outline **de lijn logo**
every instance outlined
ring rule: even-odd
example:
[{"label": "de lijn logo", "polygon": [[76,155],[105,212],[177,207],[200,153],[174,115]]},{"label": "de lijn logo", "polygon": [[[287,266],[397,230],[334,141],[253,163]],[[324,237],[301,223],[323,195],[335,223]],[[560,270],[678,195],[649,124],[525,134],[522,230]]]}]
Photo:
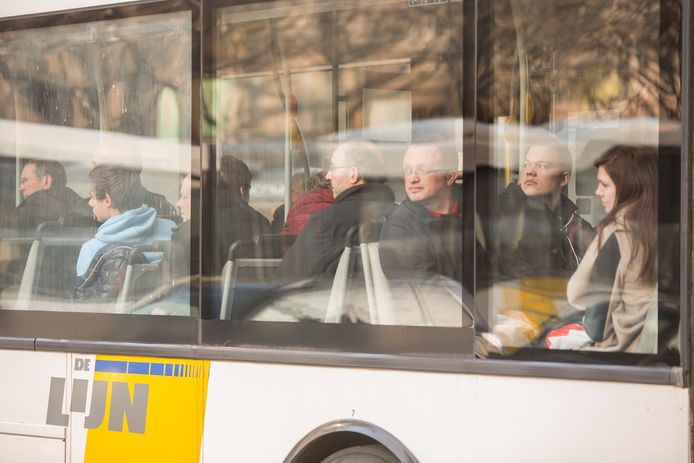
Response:
[{"label": "de lijn logo", "polygon": [[[93,384],[89,410],[89,415],[84,418],[84,429],[94,429],[100,427],[106,417],[106,401],[109,384],[111,385],[111,397],[110,408],[108,412],[108,431],[123,432],[124,419],[127,419],[127,430],[132,433],[145,433],[149,392],[149,384],[134,384],[134,389],[131,395],[127,382],[94,380]],[[65,378],[51,377],[46,424],[62,426],[67,426],[69,421],[69,415],[62,412],[65,387]],[[72,390],[69,407],[70,412],[85,413],[86,409],[89,381],[85,379],[72,379]],[[91,359],[75,358],[74,371],[91,371]],[[97,361],[97,371],[102,371],[98,364],[124,364],[128,362],[119,362]],[[110,369],[104,371],[120,372],[125,373],[125,367],[122,371]]]}]

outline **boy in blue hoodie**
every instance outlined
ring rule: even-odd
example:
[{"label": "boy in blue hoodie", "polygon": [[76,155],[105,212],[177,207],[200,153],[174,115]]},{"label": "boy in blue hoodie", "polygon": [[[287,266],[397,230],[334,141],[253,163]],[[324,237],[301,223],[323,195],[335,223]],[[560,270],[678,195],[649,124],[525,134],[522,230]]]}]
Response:
[{"label": "boy in blue hoodie", "polygon": [[97,221],[101,223],[94,238],[83,244],[80,251],[76,267],[77,282],[72,289],[71,298],[92,298],[101,299],[115,298],[120,290],[121,279],[128,257],[134,246],[151,243],[158,240],[170,240],[175,223],[166,219],[158,218],[154,208],[142,203],[143,189],[138,172],[124,167],[103,164],[95,166],[89,174],[93,186],[90,196],[89,204]]}]

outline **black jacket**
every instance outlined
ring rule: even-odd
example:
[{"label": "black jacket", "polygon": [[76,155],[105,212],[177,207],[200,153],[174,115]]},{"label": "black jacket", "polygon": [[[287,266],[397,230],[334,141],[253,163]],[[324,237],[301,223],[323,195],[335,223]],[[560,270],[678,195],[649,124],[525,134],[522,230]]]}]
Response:
[{"label": "black jacket", "polygon": [[68,187],[63,189],[56,189],[40,190],[32,194],[23,200],[17,207],[15,213],[20,220],[24,218],[28,219],[33,218],[39,221],[50,220],[55,220],[59,218],[72,217],[92,217],[92,210],[76,192]]},{"label": "black jacket", "polygon": [[172,231],[172,238],[171,242],[172,248],[172,257],[170,261],[172,266],[171,270],[174,277],[178,278],[191,275],[191,269],[198,269],[198,234],[191,236],[191,220],[183,221],[177,228]]},{"label": "black jacket", "polygon": [[512,278],[527,276],[570,276],[576,268],[589,245],[593,234],[592,226],[578,214],[576,205],[562,194],[555,211],[549,210],[540,198],[527,197],[519,186],[512,184],[500,195],[499,212],[499,228],[497,248],[497,269],[500,275]]},{"label": "black jacket", "polygon": [[[421,277],[427,273],[441,274],[462,283],[462,241],[463,232],[462,215],[452,214],[435,217],[422,206],[407,199],[388,217],[381,234],[379,249],[381,263],[387,278],[402,277],[408,278]],[[462,187],[455,185],[453,191],[460,207],[462,207]]]},{"label": "black jacket", "polygon": [[176,222],[181,221],[176,207],[169,202],[164,195],[150,191],[143,187],[143,203],[152,207],[157,211],[157,216],[173,220]]},{"label": "black jacket", "polygon": [[251,207],[243,200],[238,200],[233,202],[226,208],[219,211],[216,217],[215,253],[213,260],[211,269],[214,274],[220,274],[228,258],[229,247],[236,241],[252,239],[256,236],[271,233],[271,229],[270,222],[259,212]]},{"label": "black jacket", "polygon": [[115,301],[123,287],[129,257],[132,252],[138,253],[131,261],[136,264],[148,262],[145,256],[132,246],[119,244],[111,244],[101,248],[92,260],[84,276],[76,278],[66,293],[69,299],[75,300],[99,302]]},{"label": "black jacket", "polygon": [[394,194],[389,186],[379,183],[368,183],[349,188],[337,196],[333,205],[313,214],[298,237],[285,256],[279,268],[280,277],[284,279],[295,279],[334,275],[340,257],[344,249],[347,232],[352,226],[387,216],[395,209]]}]

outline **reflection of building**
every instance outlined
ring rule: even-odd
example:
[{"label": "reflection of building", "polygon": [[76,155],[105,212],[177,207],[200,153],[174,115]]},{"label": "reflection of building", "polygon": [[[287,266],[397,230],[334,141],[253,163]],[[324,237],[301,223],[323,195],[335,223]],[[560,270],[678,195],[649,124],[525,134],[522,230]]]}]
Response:
[{"label": "reflection of building", "polygon": [[[1,59],[8,72],[0,73],[0,117],[28,122],[112,131],[147,136],[157,136],[162,130],[162,119],[177,111],[179,124],[175,129],[166,131],[169,136],[173,133],[181,140],[190,140],[191,48],[190,15],[186,12],[155,15],[81,24],[3,32]],[[32,65],[27,66],[26,56],[33,56]],[[169,46],[161,47],[164,42]]]}]

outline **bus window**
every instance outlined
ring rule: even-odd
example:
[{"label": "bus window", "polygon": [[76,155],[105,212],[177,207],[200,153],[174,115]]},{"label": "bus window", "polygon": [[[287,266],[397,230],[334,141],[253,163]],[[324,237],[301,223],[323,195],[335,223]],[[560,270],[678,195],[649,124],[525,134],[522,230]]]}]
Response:
[{"label": "bus window", "polygon": [[[181,197],[187,197],[187,222],[191,216],[191,184],[197,188],[197,179],[191,183],[192,20],[190,11],[172,11],[167,13],[105,19],[101,10],[68,15],[57,24],[51,18],[10,21],[0,35],[3,59],[0,74],[0,135],[2,188],[0,202],[3,218],[0,236],[0,305],[3,309],[189,315],[198,310],[190,305],[188,285],[190,273],[197,271],[184,256],[190,255],[190,230],[176,205]],[[153,294],[163,302],[151,305]]]},{"label": "bus window", "polygon": [[277,1],[215,9],[215,29],[210,32],[214,51],[203,90],[208,115],[204,129],[210,148],[210,179],[217,187],[211,196],[218,204],[203,204],[203,217],[210,217],[205,235],[214,238],[209,258],[201,264],[206,275],[219,277],[219,289],[203,312],[204,317],[238,320],[375,324],[452,327],[472,326],[472,314],[463,303],[463,272],[474,267],[463,263],[462,140],[463,3],[458,1],[419,6],[400,1],[377,2],[308,2],[299,8]]},{"label": "bus window", "polygon": [[[677,55],[680,15],[668,2],[650,3],[637,13],[627,14],[612,2],[509,0],[490,2],[482,14],[489,31],[489,53],[481,52],[480,123],[490,126],[478,172],[478,212],[493,249],[488,270],[478,275],[477,294],[481,337],[491,352],[516,358],[589,358],[615,352],[631,354],[610,359],[620,362],[662,361],[676,362],[679,319],[679,200],[678,181],[665,180],[679,177],[681,113],[678,100],[680,67]],[[576,357],[551,355],[556,350],[581,352]],[[601,26],[595,29],[595,18],[601,18]]]}]

